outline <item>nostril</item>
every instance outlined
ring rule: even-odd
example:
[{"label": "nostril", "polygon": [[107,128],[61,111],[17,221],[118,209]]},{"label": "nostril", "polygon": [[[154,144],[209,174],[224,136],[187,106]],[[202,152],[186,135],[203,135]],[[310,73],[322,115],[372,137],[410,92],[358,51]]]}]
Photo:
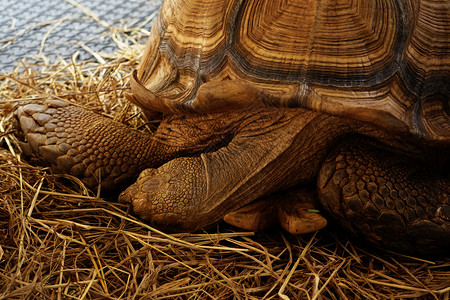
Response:
[{"label": "nostril", "polygon": [[147,179],[139,184],[141,184],[141,191],[149,193],[166,188],[170,180],[170,176],[167,174],[152,174],[152,176],[145,175],[148,176],[144,179]]}]

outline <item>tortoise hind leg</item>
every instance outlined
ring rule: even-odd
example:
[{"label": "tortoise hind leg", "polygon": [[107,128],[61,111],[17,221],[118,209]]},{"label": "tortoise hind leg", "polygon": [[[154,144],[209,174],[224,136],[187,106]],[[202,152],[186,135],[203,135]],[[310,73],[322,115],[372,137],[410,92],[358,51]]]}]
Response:
[{"label": "tortoise hind leg", "polygon": [[319,198],[322,205],[345,227],[355,234],[363,236],[376,245],[404,252],[426,254],[441,252],[450,250],[450,207],[448,201],[448,195],[450,191],[450,179],[434,174],[430,174],[416,163],[408,159],[375,147],[365,139],[346,140],[333,151],[328,157],[320,170],[318,181]]},{"label": "tortoise hind leg", "polygon": [[114,190],[122,182],[126,182],[136,178],[140,171],[146,167],[145,159],[137,160],[138,155],[145,156],[144,151],[150,147],[151,137],[131,129],[124,125],[74,105],[58,100],[48,100],[42,104],[33,103],[18,107],[16,114],[23,136],[22,149],[26,155],[36,157],[41,163],[51,166],[55,171],[71,175],[81,179],[85,185],[91,188],[97,187],[101,182],[102,190]]}]

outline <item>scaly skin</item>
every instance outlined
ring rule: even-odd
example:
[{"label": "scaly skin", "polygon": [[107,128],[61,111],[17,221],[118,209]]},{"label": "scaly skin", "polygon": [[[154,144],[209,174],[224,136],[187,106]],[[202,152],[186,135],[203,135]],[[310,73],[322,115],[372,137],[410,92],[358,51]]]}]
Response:
[{"label": "scaly skin", "polygon": [[152,145],[150,137],[137,131],[132,130],[121,124],[106,121],[98,115],[60,101],[48,101],[48,107],[34,104],[21,107],[18,111],[18,116],[28,143],[31,147],[31,151],[38,155],[39,159],[53,166],[56,170],[65,172],[82,179],[87,186],[93,187],[101,183],[104,189],[112,189],[118,185],[131,180],[145,168],[151,166],[149,163],[155,161],[154,155],[150,156]]},{"label": "scaly skin", "polygon": [[[245,111],[200,115],[167,115],[153,135],[145,135],[105,118],[59,101],[49,101],[47,106],[34,104],[20,108],[17,112],[29,149],[58,170],[78,176],[91,187],[101,184],[110,190],[124,181],[132,180],[141,172],[138,181],[121,194],[120,200],[131,203],[135,213],[153,225],[169,231],[193,231],[219,221],[227,214],[255,200],[293,186],[308,184],[319,178],[319,196],[324,207],[338,218],[344,226],[381,246],[406,251],[428,252],[438,250],[446,252],[449,248],[450,223],[448,200],[449,178],[436,175],[427,178],[411,176],[415,162],[405,158],[408,164],[397,167],[398,155],[390,154],[388,160],[384,152],[364,141],[348,142],[344,138],[358,133],[375,138],[391,147],[395,146],[409,153],[415,152],[420,154],[421,148],[408,143],[404,138],[393,136],[369,125],[301,109],[259,108]],[[343,148],[339,147],[321,165],[334,145],[342,142]]]},{"label": "scaly skin", "polygon": [[152,135],[133,130],[122,124],[94,113],[58,100],[48,100],[44,105],[36,104],[30,104],[18,108],[16,114],[26,141],[23,145],[25,153],[35,155],[40,161],[53,167],[56,171],[68,173],[81,179],[88,187],[92,188],[101,184],[103,191],[110,191],[121,189],[136,178],[145,168],[156,167],[176,157],[187,156],[213,149],[224,142],[233,129],[227,122],[215,122],[210,131],[196,124],[210,124],[206,117],[198,116],[199,120],[192,118],[191,122],[185,122],[183,116],[169,116],[163,123],[156,134]]},{"label": "scaly skin", "polygon": [[450,250],[450,208],[447,197],[450,193],[450,178],[431,173],[423,166],[408,159],[379,148],[368,139],[359,138],[352,140],[348,139],[343,141],[329,154],[322,167],[318,177],[318,188],[320,201],[327,211],[336,217],[341,225],[356,235],[363,236],[371,242],[381,247],[412,253],[440,253],[445,249]]}]

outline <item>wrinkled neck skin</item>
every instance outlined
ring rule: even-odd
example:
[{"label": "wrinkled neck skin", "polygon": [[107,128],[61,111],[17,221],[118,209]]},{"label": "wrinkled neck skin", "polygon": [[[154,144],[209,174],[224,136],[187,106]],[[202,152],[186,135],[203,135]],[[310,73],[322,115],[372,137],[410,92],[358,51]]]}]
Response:
[{"label": "wrinkled neck skin", "polygon": [[245,112],[233,112],[206,114],[170,115],[164,116],[162,121],[155,133],[151,137],[148,148],[145,152],[149,163],[148,167],[156,167],[163,163],[175,158],[183,156],[192,156],[215,151],[227,145],[236,135],[244,133],[250,137],[257,138],[258,136],[277,129],[283,127],[283,122],[287,122],[292,116],[276,109],[262,109],[256,112],[249,111]]},{"label": "wrinkled neck skin", "polygon": [[146,163],[145,168],[155,168],[177,157],[194,156],[207,152],[212,152],[226,145],[242,124],[243,120],[241,118],[242,114],[233,113],[231,114],[202,114],[180,115],[173,115],[163,116],[163,119],[155,132],[151,135],[146,135],[147,145],[143,151]]},{"label": "wrinkled neck skin", "polygon": [[[275,139],[287,134],[293,134],[297,137],[289,143],[277,145],[285,148],[286,156],[295,156],[298,166],[280,166],[280,168],[303,168],[297,179],[287,180],[286,185],[290,186],[299,182],[311,181],[316,175],[324,158],[332,146],[345,136],[359,134],[373,138],[380,142],[379,145],[391,151],[407,154],[418,159],[424,159],[424,152],[431,151],[413,138],[408,138],[397,136],[365,123],[332,116],[299,108],[292,109],[272,108],[253,109],[244,111],[206,114],[170,115],[164,118],[157,130],[151,137],[151,146],[146,149],[147,162],[146,167],[156,167],[174,158],[185,156],[197,156],[203,153],[214,152],[221,148],[226,146],[238,136],[241,145],[251,147],[256,154],[259,150],[259,143],[264,142],[266,137],[270,136]],[[293,164],[292,159],[287,159],[286,163]]]}]

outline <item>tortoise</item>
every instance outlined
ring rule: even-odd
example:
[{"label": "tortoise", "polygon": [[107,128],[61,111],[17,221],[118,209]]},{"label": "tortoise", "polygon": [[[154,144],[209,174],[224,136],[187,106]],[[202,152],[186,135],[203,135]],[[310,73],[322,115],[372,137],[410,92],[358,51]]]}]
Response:
[{"label": "tortoise", "polygon": [[103,190],[114,190],[139,177],[118,199],[132,204],[134,213],[153,226],[170,231],[193,231],[213,225],[223,219],[244,229],[255,230],[274,226],[278,222],[290,232],[296,234],[316,231],[326,225],[326,218],[335,219],[346,229],[379,247],[407,252],[447,252],[450,244],[449,168],[450,128],[449,98],[450,92],[450,4],[446,1],[409,0],[305,1],[261,0],[257,1],[173,0],[163,2],[157,19],[152,28],[139,68],[131,74],[129,100],[140,108],[148,119],[160,118],[161,122],[154,134],[147,134],[60,100],[49,100],[44,104],[28,104],[19,108],[17,114],[26,141],[22,146],[56,169],[79,177],[89,187],[101,185]]}]

